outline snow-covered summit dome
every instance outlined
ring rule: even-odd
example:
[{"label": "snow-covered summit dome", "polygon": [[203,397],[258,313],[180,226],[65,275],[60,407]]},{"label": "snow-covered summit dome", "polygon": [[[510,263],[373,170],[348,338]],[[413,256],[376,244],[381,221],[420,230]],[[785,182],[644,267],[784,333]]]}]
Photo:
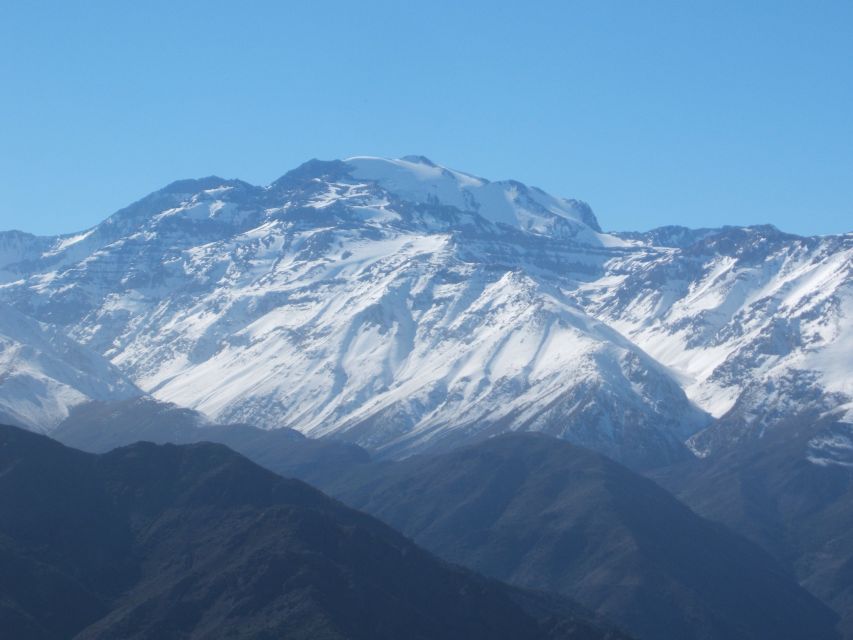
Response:
[{"label": "snow-covered summit dome", "polygon": [[514,227],[537,234],[552,235],[558,230],[571,229],[570,234],[578,240],[591,244],[620,245],[624,242],[603,232],[589,206],[580,201],[555,197],[535,187],[529,187],[517,181],[492,181],[439,165],[422,156],[408,156],[398,159],[391,159],[367,156],[358,156],[344,160],[353,178],[377,183],[381,187],[403,199],[415,202],[452,206],[464,211],[473,211],[492,222]]}]

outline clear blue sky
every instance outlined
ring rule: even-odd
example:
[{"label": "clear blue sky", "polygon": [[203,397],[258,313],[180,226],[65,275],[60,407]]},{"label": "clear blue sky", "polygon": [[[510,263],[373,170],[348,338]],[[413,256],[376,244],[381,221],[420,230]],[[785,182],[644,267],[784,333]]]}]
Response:
[{"label": "clear blue sky", "polygon": [[115,210],[175,179],[215,174],[265,184],[309,158],[339,158],[361,154],[392,156],[421,153],[440,163],[494,179],[515,178],[558,194],[588,200],[606,229],[646,229],[665,224],[700,226],[770,222],[785,230],[805,234],[853,231],[853,0],[542,1],[538,2],[460,1],[145,2],[11,2],[3,4],[0,31],[0,229],[17,228],[38,233],[70,232],[96,223]]}]

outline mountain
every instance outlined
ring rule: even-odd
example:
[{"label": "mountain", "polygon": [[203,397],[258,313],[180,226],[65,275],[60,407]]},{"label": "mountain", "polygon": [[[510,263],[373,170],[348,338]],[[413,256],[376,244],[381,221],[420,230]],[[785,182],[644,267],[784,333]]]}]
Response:
[{"label": "mountain", "polygon": [[313,436],[332,433],[389,455],[450,446],[508,429],[538,430],[560,435],[642,466],[689,456],[682,442],[708,421],[688,400],[669,371],[570,301],[563,285],[600,270],[613,253],[630,250],[624,241],[602,232],[586,204],[552,197],[516,182],[491,182],[442,168],[420,158],[393,161],[359,158],[344,162],[309,162],[265,188],[217,178],[178,182],[139,201],[86,232],[55,239],[47,251],[18,252],[16,263],[1,266],[17,278],[0,287],[0,298],[103,354],[147,392],[160,399],[200,410],[218,422],[294,428]]},{"label": "mountain", "polygon": [[66,418],[73,407],[92,401],[116,401],[143,394],[119,370],[98,354],[78,344],[53,327],[42,325],[38,322],[21,314],[7,305],[0,304],[0,420],[35,430],[49,430]]},{"label": "mountain", "polygon": [[572,605],[556,598],[518,591],[439,561],[378,521],[341,505],[299,481],[282,479],[220,445],[205,444],[184,446],[140,444],[97,456],[69,449],[42,436],[11,427],[0,427],[0,554],[4,569],[0,574],[0,623],[6,634],[17,639],[40,638],[402,638],[537,638],[618,639],[621,635],[595,627],[579,615]]},{"label": "mountain", "polygon": [[[144,437],[185,442],[207,440],[224,443],[274,472],[300,478],[395,527],[437,555],[490,576],[530,588],[561,592],[620,624],[637,637],[654,639],[833,637],[834,615],[796,584],[793,567],[784,558],[776,561],[753,544],[694,514],[657,485],[599,455],[539,434],[506,435],[446,454],[417,456],[394,462],[371,459],[367,452],[331,439],[312,440],[287,430],[263,430],[242,425],[232,427],[203,424],[193,412],[147,400],[137,400],[113,405],[93,404],[79,408],[52,434],[63,442],[91,450],[101,450]],[[195,420],[185,424],[187,414]]]},{"label": "mountain", "polygon": [[853,379],[850,375],[850,363],[853,359],[853,234],[806,238],[785,234],[770,226],[691,231],[671,228],[631,236],[652,243],[666,243],[655,260],[639,254],[617,259],[608,265],[612,280],[599,281],[578,292],[582,306],[680,376],[687,396],[719,420],[690,439],[690,446],[700,457],[761,437],[768,430],[803,412],[823,413],[845,407],[853,423]]},{"label": "mountain", "polygon": [[506,431],[540,431],[586,446],[638,468],[652,468],[719,451],[763,434],[790,413],[853,408],[847,365],[853,353],[850,335],[853,234],[810,238],[788,235],[768,226],[693,230],[671,227],[644,233],[604,233],[588,205],[512,181],[490,181],[413,156],[395,160],[359,157],[343,161],[310,161],[265,187],[215,177],[175,182],[78,234],[41,239],[14,232],[0,235],[0,299],[103,355],[146,392],[161,400],[198,410],[215,422],[292,428],[311,436],[335,435],[390,457],[450,449]]},{"label": "mountain", "polygon": [[75,407],[70,414],[49,436],[70,447],[92,453],[106,453],[114,449],[143,441],[161,444],[183,444],[211,442],[225,445],[261,466],[286,477],[296,477],[310,483],[370,462],[372,458],[367,451],[354,444],[327,438],[311,439],[294,430],[284,428],[267,430],[243,424],[220,425],[210,422],[202,413],[146,397],[141,397],[113,403],[92,402]]},{"label": "mountain", "polygon": [[821,416],[805,415],[793,416],[758,440],[746,442],[722,454],[656,471],[655,478],[703,515],[723,523],[767,549],[796,575],[803,585],[834,608],[842,618],[840,627],[847,639],[853,638],[853,429],[841,413]]},{"label": "mountain", "polygon": [[19,274],[5,270],[5,265],[16,265],[24,263],[28,260],[41,255],[55,244],[56,240],[46,237],[40,237],[18,231],[2,231],[0,235],[0,283],[15,280]]},{"label": "mountain", "polygon": [[352,467],[348,474],[331,473],[317,485],[354,507],[378,517],[443,558],[513,584],[563,593],[619,624],[638,638],[683,640],[709,638],[754,640],[838,637],[834,627],[837,618],[829,609],[797,584],[795,578],[757,546],[694,513],[654,483],[595,453],[538,434],[511,434],[448,453]]}]

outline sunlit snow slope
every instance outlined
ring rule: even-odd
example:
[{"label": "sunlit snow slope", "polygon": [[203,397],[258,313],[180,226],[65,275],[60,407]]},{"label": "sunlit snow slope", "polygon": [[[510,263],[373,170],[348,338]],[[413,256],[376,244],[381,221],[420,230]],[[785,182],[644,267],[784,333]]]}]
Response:
[{"label": "sunlit snow slope", "polygon": [[[395,160],[361,157],[343,161],[306,163],[265,188],[215,177],[172,183],[83,233],[49,239],[0,233],[0,299],[103,354],[145,390],[160,398],[200,410],[217,420],[294,428],[311,435],[337,435],[392,455],[445,447],[510,429],[544,430],[641,466],[688,456],[685,442],[702,454],[755,422],[772,424],[775,392],[791,402],[831,411],[850,401],[842,357],[848,353],[851,236],[805,239],[765,228],[690,231],[674,229],[642,234],[604,234],[588,206],[512,181],[494,182],[442,167],[420,156]],[[740,412],[720,438],[710,418]]]},{"label": "sunlit snow slope", "polygon": [[615,259],[606,267],[611,276],[583,287],[575,295],[584,307],[616,329],[662,363],[679,372],[687,395],[721,421],[693,438],[689,444],[702,456],[722,445],[734,443],[746,437],[759,437],[771,424],[803,414],[816,415],[835,411],[841,417],[850,412],[847,404],[853,396],[853,235],[804,238],[781,233],[772,226],[705,231],[699,240],[691,239],[685,246],[660,247],[658,256],[636,255]]}]

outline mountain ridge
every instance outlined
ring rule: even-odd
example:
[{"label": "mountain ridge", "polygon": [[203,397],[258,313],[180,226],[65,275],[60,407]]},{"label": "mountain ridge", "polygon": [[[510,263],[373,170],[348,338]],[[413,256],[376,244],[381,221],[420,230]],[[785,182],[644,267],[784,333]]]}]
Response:
[{"label": "mountain ridge", "polygon": [[201,424],[184,410],[145,400],[114,405],[81,407],[52,435],[64,443],[97,453],[141,439],[168,442],[214,441],[226,444],[258,464],[284,476],[300,478],[348,504],[377,517],[441,557],[487,575],[525,587],[560,592],[617,623],[640,638],[798,638],[807,634],[832,636],[833,616],[796,584],[787,557],[774,562],[768,554],[717,524],[700,518],[654,483],[603,457],[540,433],[505,434],[446,453],[413,456],[400,461],[377,460],[349,445],[326,439],[313,441],[283,429],[266,431],[250,427]]},{"label": "mountain ridge", "polygon": [[347,638],[510,638],[588,640],[625,637],[595,624],[568,601],[521,592],[437,560],[379,521],[348,508],[298,480],[282,479],[221,445],[206,443],[179,446],[139,443],[98,456],[73,450],[41,436],[0,424],[0,556],[15,572],[0,574],[0,622],[20,640],[68,638],[251,638],[276,637],[340,639]]},{"label": "mountain ridge", "polygon": [[[853,346],[842,330],[849,316],[853,235],[804,238],[761,227],[604,234],[587,205],[511,181],[490,181],[412,155],[396,161],[362,156],[343,161],[309,161],[265,187],[212,177],[175,183],[132,204],[89,230],[37,245],[24,259],[1,264],[0,299],[101,353],[147,393],[203,411],[217,421],[293,427],[314,436],[331,433],[393,456],[456,446],[506,429],[544,430],[638,466],[662,465],[695,453],[704,455],[760,433],[776,421],[768,398],[785,397],[796,410],[844,406],[853,392],[840,376],[826,374]],[[796,300],[787,293],[800,287],[808,292]],[[738,402],[738,412],[717,423]]]}]

